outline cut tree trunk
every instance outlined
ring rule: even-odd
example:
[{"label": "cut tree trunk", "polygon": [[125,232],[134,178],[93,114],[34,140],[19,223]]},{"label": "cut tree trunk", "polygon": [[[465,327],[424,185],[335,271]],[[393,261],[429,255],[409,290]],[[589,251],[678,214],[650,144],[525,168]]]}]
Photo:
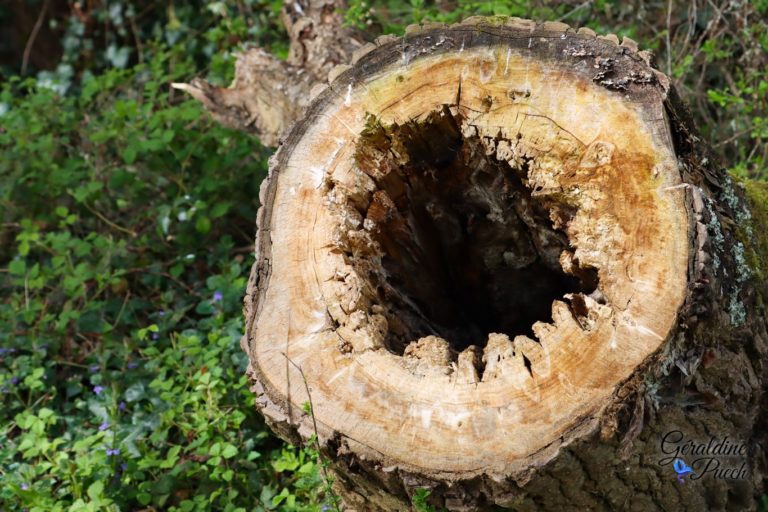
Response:
[{"label": "cut tree trunk", "polygon": [[[336,487],[349,510],[408,510],[416,489],[429,489],[431,504],[451,510],[485,510],[497,506],[523,510],[739,510],[755,508],[766,472],[766,281],[765,206],[747,201],[743,185],[733,182],[700,140],[669,81],[632,42],[552,23],[474,18],[460,25],[412,27],[403,38],[385,37],[357,52],[351,67],[337,70],[277,151],[261,190],[255,262],[245,301],[246,333],[243,339],[260,408],[276,433],[297,443],[316,433],[336,475]],[[676,458],[694,469],[688,475]],[[312,417],[302,405],[311,400]]]}]

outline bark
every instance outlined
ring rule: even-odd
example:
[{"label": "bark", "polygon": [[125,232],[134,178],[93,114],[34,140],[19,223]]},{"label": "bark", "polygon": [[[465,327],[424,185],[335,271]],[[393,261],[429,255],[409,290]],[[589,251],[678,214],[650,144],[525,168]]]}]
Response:
[{"label": "bark", "polygon": [[290,38],[289,56],[284,62],[260,48],[249,49],[239,54],[236,63],[236,79],[229,88],[219,88],[198,78],[189,84],[176,83],[172,85],[187,92],[203,103],[215,118],[224,125],[240,129],[258,135],[264,146],[277,146],[280,138],[292,124],[298,120],[313,97],[312,88],[326,81],[330,71],[339,65],[349,63],[354,51],[364,44],[364,35],[355,30],[343,26],[343,13],[346,3],[340,0],[291,0],[285,2],[281,17]]},{"label": "bark", "polygon": [[[336,484],[348,510],[407,510],[416,488],[430,488],[433,505],[451,510],[485,510],[500,506],[520,510],[750,510],[764,491],[766,426],[766,243],[765,189],[734,183],[700,139],[673,87],[633,42],[552,23],[472,18],[461,25],[411,27],[404,38],[385,38],[357,53],[350,68],[337,73],[290,132],[271,161],[269,178],[262,184],[255,261],[245,300],[246,332],[242,340],[261,410],[277,434],[296,443],[316,432],[338,478]],[[670,453],[677,431],[686,440],[706,445],[713,437],[745,448],[735,456]],[[719,478],[704,467],[710,459],[725,467],[745,465],[743,471]],[[676,455],[692,466],[696,474],[680,481],[671,465]],[[301,409],[311,397],[314,419]]]}]

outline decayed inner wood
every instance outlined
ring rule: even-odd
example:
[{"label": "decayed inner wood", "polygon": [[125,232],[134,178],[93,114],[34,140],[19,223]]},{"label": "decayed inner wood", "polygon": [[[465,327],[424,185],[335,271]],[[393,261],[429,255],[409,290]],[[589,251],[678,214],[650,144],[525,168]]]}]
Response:
[{"label": "decayed inner wood", "polygon": [[[399,62],[360,83],[337,81],[280,170],[269,227],[271,277],[262,297],[249,355],[270,398],[282,405],[269,413],[278,422],[282,411],[309,437],[313,422],[301,419],[301,404],[308,399],[302,380],[308,381],[321,439],[341,435],[343,447],[384,464],[419,470],[423,474],[467,477],[483,473],[503,477],[550,458],[565,439],[591,428],[610,394],[668,335],[685,294],[688,250],[688,219],[679,174],[660,99],[636,104],[592,82],[588,61],[581,70],[538,60],[521,50],[500,45]],[[527,283],[493,297],[493,289],[529,273],[543,276],[537,304],[550,303],[550,310],[522,314],[510,321],[503,312],[485,312],[492,306],[515,311],[525,303]],[[397,146],[409,137],[391,137],[391,148],[376,147],[370,113],[385,131],[416,129],[411,140],[418,141],[426,128],[444,152]],[[490,278],[460,275],[465,295],[484,296],[480,313],[446,291],[448,280],[441,277],[440,264],[457,274],[492,268]],[[466,328],[451,315],[456,311],[476,323]],[[495,230],[494,215],[516,227]],[[419,217],[416,223],[401,222],[397,215]],[[449,254],[456,264],[431,260]],[[468,244],[472,224],[476,243]],[[408,180],[397,178],[401,172],[412,173]]]},{"label": "decayed inner wood", "polygon": [[[551,322],[552,300],[571,297],[571,310],[576,318],[587,315],[583,294],[593,293],[597,287],[597,269],[579,268],[563,228],[574,218],[575,206],[561,199],[562,194],[543,194],[530,188],[527,171],[532,158],[519,158],[510,162],[497,159],[495,149],[500,143],[511,147],[516,142],[497,138],[481,139],[460,115],[446,106],[421,120],[385,127],[372,116],[357,142],[355,157],[357,168],[373,179],[376,190],[352,190],[353,203],[364,220],[365,235],[346,239],[350,244],[375,242],[379,248],[380,269],[370,264],[371,255],[363,253],[366,261],[359,261],[354,247],[346,248],[350,263],[371,282],[370,288],[379,294],[373,302],[387,312],[388,333],[385,345],[401,356],[409,343],[431,335],[443,338],[456,353],[472,345],[485,347],[489,333],[504,333],[512,340],[517,334],[535,338],[532,327],[536,321]],[[561,255],[570,254],[568,272],[562,268]]]}]

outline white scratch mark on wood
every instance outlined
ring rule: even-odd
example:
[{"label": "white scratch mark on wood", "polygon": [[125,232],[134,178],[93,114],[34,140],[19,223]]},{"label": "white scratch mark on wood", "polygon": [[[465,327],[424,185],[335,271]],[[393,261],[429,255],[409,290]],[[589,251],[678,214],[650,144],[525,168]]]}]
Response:
[{"label": "white scratch mark on wood", "polygon": [[665,337],[663,337],[654,331],[647,327],[642,325],[638,325],[634,326],[634,328],[642,333],[656,337],[658,340],[663,341]]},{"label": "white scratch mark on wood", "polygon": [[508,74],[509,64],[511,53],[511,48],[508,48],[506,56],[506,60],[504,74],[506,76]]},{"label": "white scratch mark on wood", "polygon": [[348,371],[349,367],[348,365],[340,370],[332,377],[328,380],[327,384],[331,384],[345,373]]},{"label": "white scratch mark on wood", "polygon": [[337,139],[337,147],[323,166],[314,166],[310,167],[315,183],[315,187],[318,188],[322,185],[323,180],[328,169],[335,160],[341,150],[345,144],[345,140]]},{"label": "white scratch mark on wood", "polygon": [[425,408],[427,409],[422,409],[421,413],[421,417],[422,425],[425,429],[429,429],[431,425],[431,420],[433,412],[434,411],[430,408]]},{"label": "white scratch mark on wood", "polygon": [[348,84],[347,92],[344,104],[347,108],[351,105],[352,87],[352,83]]},{"label": "white scratch mark on wood", "polygon": [[679,189],[686,188],[690,186],[688,183],[683,183],[678,185],[666,187],[661,189],[661,190],[666,192],[667,191]]}]

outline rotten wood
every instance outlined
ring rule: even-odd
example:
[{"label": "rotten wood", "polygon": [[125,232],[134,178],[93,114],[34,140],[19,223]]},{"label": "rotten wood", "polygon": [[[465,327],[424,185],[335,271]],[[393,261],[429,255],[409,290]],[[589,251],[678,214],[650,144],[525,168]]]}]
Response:
[{"label": "rotten wood", "polygon": [[[733,510],[752,508],[763,491],[766,369],[765,278],[748,262],[764,259],[751,218],[761,205],[751,204],[699,139],[674,89],[634,42],[553,23],[475,18],[454,26],[428,25],[410,28],[404,38],[384,38],[358,52],[349,67],[336,71],[276,152],[261,190],[256,257],[245,301],[246,331],[242,341],[261,410],[278,435],[297,442],[315,432],[338,477],[337,486],[349,510],[407,510],[415,489],[429,488],[435,505],[450,510],[484,510],[493,505],[522,510]],[[724,436],[745,444],[746,477],[692,479],[681,485],[659,444],[665,433],[678,430],[697,443]],[[311,392],[314,417],[301,412]]]}]

